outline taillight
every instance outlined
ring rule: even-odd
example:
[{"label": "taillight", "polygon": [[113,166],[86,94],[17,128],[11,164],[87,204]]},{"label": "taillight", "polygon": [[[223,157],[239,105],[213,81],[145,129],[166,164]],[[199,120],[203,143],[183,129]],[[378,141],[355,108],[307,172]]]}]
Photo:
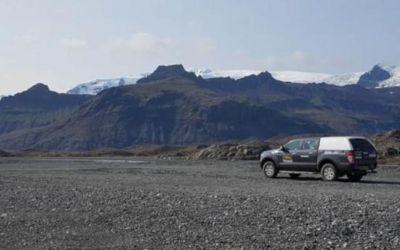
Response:
[{"label": "taillight", "polygon": [[352,151],[347,151],[346,154],[347,159],[349,163],[354,163],[355,161],[354,152]]}]

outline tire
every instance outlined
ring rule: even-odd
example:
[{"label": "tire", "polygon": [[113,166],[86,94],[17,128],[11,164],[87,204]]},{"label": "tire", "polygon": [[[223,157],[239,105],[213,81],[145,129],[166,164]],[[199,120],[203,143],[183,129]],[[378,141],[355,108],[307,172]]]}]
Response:
[{"label": "tire", "polygon": [[364,175],[360,174],[347,174],[348,179],[352,182],[357,182],[361,180]]},{"label": "tire", "polygon": [[289,173],[290,178],[296,179],[300,177],[299,176],[302,174],[294,173]]},{"label": "tire", "polygon": [[277,176],[278,172],[278,171],[274,163],[275,162],[270,161],[266,161],[263,165],[263,171],[264,175],[268,178],[275,178]]},{"label": "tire", "polygon": [[321,173],[322,179],[325,181],[334,181],[338,178],[338,174],[336,168],[333,164],[329,163],[327,163],[322,166]]}]

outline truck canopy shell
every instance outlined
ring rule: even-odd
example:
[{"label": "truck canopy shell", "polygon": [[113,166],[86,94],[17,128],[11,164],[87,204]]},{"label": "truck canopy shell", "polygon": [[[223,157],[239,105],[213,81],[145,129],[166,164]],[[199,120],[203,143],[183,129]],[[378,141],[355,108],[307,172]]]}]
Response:
[{"label": "truck canopy shell", "polygon": [[350,141],[350,139],[363,139],[369,141],[369,140],[364,137],[342,137],[336,136],[338,137],[321,137],[320,139],[319,150],[349,150],[347,151],[353,150],[353,147]]}]

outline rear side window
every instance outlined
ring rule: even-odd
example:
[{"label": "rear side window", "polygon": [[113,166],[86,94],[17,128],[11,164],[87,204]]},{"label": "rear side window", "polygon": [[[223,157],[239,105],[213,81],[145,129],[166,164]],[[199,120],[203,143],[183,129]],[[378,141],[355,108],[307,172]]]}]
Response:
[{"label": "rear side window", "polygon": [[359,151],[371,153],[375,153],[375,149],[373,145],[367,140],[363,139],[350,139],[351,145],[352,143],[353,148],[355,151]]},{"label": "rear side window", "polygon": [[304,150],[316,150],[318,149],[319,139],[313,138],[309,138],[311,139],[304,139],[302,142],[302,144],[301,149]]}]

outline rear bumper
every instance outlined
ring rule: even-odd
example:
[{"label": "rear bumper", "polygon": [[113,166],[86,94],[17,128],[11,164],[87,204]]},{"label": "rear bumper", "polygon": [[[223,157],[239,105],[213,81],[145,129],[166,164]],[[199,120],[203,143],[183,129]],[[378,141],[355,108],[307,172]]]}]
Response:
[{"label": "rear bumper", "polygon": [[347,163],[339,164],[339,166],[337,166],[339,171],[343,173],[359,173],[364,174],[376,172],[375,171],[377,167],[377,163],[375,162],[371,162],[373,163],[365,164],[351,164]]}]

